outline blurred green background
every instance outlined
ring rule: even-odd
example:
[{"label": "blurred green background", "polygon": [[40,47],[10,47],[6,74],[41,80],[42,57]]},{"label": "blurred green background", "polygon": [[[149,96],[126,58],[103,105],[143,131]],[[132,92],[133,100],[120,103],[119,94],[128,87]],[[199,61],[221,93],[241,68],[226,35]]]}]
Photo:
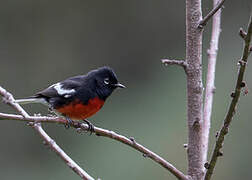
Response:
[{"label": "blurred green background", "polygon": [[[126,85],[128,89],[118,90],[108,99],[102,110],[90,119],[97,126],[115,131],[127,136],[133,136],[136,140],[171,162],[177,167],[185,172],[187,165],[186,152],[183,148],[183,144],[187,142],[186,107],[186,86],[185,75],[181,67],[163,67],[159,60],[164,57],[181,59],[185,57],[185,1],[149,0],[130,0],[126,1],[110,0],[75,0],[71,1],[61,0],[10,0],[0,2],[0,85],[14,94],[16,98],[20,98],[29,96],[51,84],[77,74],[83,74],[92,69],[105,65],[112,66],[121,82]],[[134,150],[113,140],[86,134],[79,134],[73,129],[66,130],[63,125],[47,124],[44,126],[49,135],[82,167],[94,177],[99,177],[104,180],[127,179],[175,179],[171,174],[158,165]],[[31,179],[42,180],[46,179],[51,180],[59,179],[63,180],[80,179],[54,153],[43,145],[41,139],[34,130],[21,122],[13,121],[1,121],[0,130],[0,180],[16,179],[23,180]],[[216,76],[216,91],[213,108],[210,151],[215,138],[215,133],[221,125],[230,101],[229,95],[234,87],[238,69],[237,62],[241,55],[243,43],[237,32],[241,26],[246,27],[251,8],[251,0],[245,0],[239,1],[231,0],[226,2],[222,18],[222,31],[220,40]],[[252,146],[249,139],[252,135],[251,127],[252,105],[251,92],[246,96],[242,96],[233,122],[228,135],[225,140],[224,157],[219,159],[213,179],[222,179],[235,180],[239,178],[250,179],[251,173],[251,156]],[[203,50],[204,80],[206,71],[207,59],[206,52],[209,46],[211,23],[204,30]],[[47,108],[41,105],[25,105],[26,110],[31,113],[48,114]],[[245,78],[249,88],[252,89],[252,66],[249,62]],[[203,2],[203,13],[206,14],[212,7],[212,1]],[[0,112],[14,112],[10,108],[1,103]]]}]

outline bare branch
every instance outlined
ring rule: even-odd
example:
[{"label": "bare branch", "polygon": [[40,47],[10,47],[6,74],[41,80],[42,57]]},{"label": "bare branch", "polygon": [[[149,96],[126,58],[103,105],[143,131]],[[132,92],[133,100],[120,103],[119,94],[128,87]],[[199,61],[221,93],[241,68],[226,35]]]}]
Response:
[{"label": "bare branch", "polygon": [[217,5],[203,18],[200,22],[198,28],[203,28],[211,18],[223,5],[225,1],[226,0],[222,0],[217,4],[219,5]]},{"label": "bare branch", "polygon": [[[155,153],[151,151],[142,145],[136,142],[137,141],[133,139],[135,138],[128,138],[122,135],[121,135],[109,130],[107,130],[100,128],[95,127],[94,129],[96,134],[96,135],[101,136],[107,137],[113,139],[129,146],[133,148],[142,153],[143,153],[144,157],[148,157],[154,161],[158,163],[163,167],[169,171],[175,176],[179,179],[183,180],[187,180],[188,178],[182,172],[175,168],[172,164],[168,162],[164,159]],[[87,130],[88,126],[83,126],[86,124],[79,124],[82,129],[84,127],[84,130]]]},{"label": "bare branch", "polygon": [[29,116],[27,112],[26,114],[26,111],[17,103],[15,103],[15,101],[12,95],[3,88],[0,85],[0,95],[3,96],[3,102],[11,106],[24,117],[28,118]]},{"label": "bare branch", "polygon": [[[89,175],[82,169],[68,156],[67,155],[46,133],[42,128],[41,125],[35,123],[33,127],[35,128],[40,135],[50,146],[50,148],[54,150],[66,163],[69,167],[83,179],[86,180],[94,180],[94,178],[93,178]],[[21,114],[22,115],[14,115],[1,113],[2,116],[0,118],[1,119],[5,118],[8,119],[12,117],[15,118],[22,120],[31,120],[32,118],[19,104],[15,103],[15,101],[12,95],[3,88],[0,85],[0,95],[3,96],[3,101],[11,106]],[[40,117],[36,117],[35,120],[32,121],[37,122],[36,119]],[[45,121],[47,121],[50,119],[46,118]]]},{"label": "bare branch", "polygon": [[[187,176],[177,169],[170,163],[155,153],[151,151],[142,145],[138,143],[132,138],[128,138],[112,131],[96,127],[94,127],[95,135],[100,136],[107,137],[113,139],[129,146],[144,154],[145,157],[148,157],[159,164],[170,172],[179,179],[184,180],[188,180]],[[13,120],[24,121],[33,122],[35,123],[34,128],[40,129],[39,130],[39,134],[40,133],[44,130],[36,124],[38,123],[53,123],[66,124],[69,122],[65,119],[64,119],[57,117],[35,116],[25,116],[12,114],[0,113],[0,120]],[[71,126],[77,129],[78,130],[88,131],[90,130],[88,125],[83,123],[75,122],[71,125]],[[0,86],[0,95],[5,96],[8,92]],[[79,168],[76,167],[72,168],[72,166],[69,166],[77,173],[75,170]],[[10,93],[8,94],[12,97],[12,101],[14,101],[14,99]],[[65,157],[61,158],[66,162]],[[57,152],[55,153],[59,154],[62,152]],[[50,146],[52,148],[53,148],[51,144]],[[44,137],[42,138],[46,138],[48,137]],[[21,105],[20,108],[22,108]]]},{"label": "bare branch", "polygon": [[[203,121],[203,127],[202,131],[203,141],[204,150],[205,150],[204,154],[203,161],[206,162],[208,149],[209,134],[211,122],[212,105],[213,101],[213,96],[215,91],[215,87],[214,83],[215,79],[215,70],[217,58],[218,46],[219,38],[221,30],[220,26],[221,22],[221,8],[215,15],[214,13],[212,24],[212,33],[211,38],[210,47],[208,51],[208,67],[206,85],[205,100],[204,104]],[[213,0],[213,6],[217,6],[215,5],[218,4],[219,0]]]},{"label": "bare branch", "polygon": [[[162,166],[173,173],[178,179],[186,180],[187,178],[183,173],[178,170],[171,164],[153,152],[143,146],[132,139],[134,138],[128,138],[124,136],[118,134],[112,131],[103,129],[102,128],[94,127],[95,134],[98,136],[102,136],[111,138],[112,139],[116,140],[132,147],[145,155],[161,165]],[[67,120],[60,118],[56,117],[36,116],[31,116],[28,118],[18,115],[10,114],[0,113],[0,120],[16,120],[21,121],[34,122],[39,123],[37,122],[46,123],[53,123],[64,124],[68,123]],[[87,124],[75,122],[71,126],[77,129],[80,128],[84,131],[90,131],[89,127]]]},{"label": "bare branch", "polygon": [[243,79],[247,63],[248,58],[250,51],[250,46],[252,31],[252,16],[251,14],[248,26],[247,34],[244,40],[243,54],[241,60],[239,61],[240,65],[240,70],[239,68],[238,76],[234,93],[232,93],[232,100],[227,114],[224,120],[223,126],[221,128],[218,134],[214,149],[211,158],[207,171],[206,170],[205,180],[209,180],[210,179],[217,161],[218,157],[223,153],[219,150],[221,150],[224,140],[224,136],[228,133],[228,129],[235,113],[236,107],[238,101],[240,96],[241,90],[244,86],[244,84]]},{"label": "bare branch", "polygon": [[94,180],[94,178],[93,178],[88,174],[77,164],[60,148],[52,138],[47,135],[47,134],[43,129],[40,123],[33,123],[35,124],[31,126],[38,132],[41,137],[51,149],[55,151],[55,152],[67,165],[68,166],[77,174],[83,179],[86,180]]},{"label": "bare branch", "polygon": [[165,65],[177,65],[183,67],[186,71],[186,69],[188,65],[186,61],[184,60],[174,60],[166,59],[162,59],[161,62]]},{"label": "bare branch", "polygon": [[0,113],[0,120],[15,120],[27,122],[36,122],[34,123],[40,122],[45,123],[43,122],[49,123],[53,123],[66,124],[67,122],[68,121],[62,118],[55,117],[39,116],[35,116],[23,117],[22,115],[10,114],[4,113]]},{"label": "bare branch", "polygon": [[244,28],[240,28],[239,30],[239,34],[241,37],[242,39],[243,37],[244,41],[247,35],[247,33],[242,29]]}]

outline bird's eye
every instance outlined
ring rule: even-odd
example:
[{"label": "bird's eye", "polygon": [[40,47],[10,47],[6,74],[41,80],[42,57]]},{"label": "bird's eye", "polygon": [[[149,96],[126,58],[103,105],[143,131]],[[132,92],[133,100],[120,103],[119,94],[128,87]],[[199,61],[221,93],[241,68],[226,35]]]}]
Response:
[{"label": "bird's eye", "polygon": [[105,78],[104,81],[104,82],[107,86],[109,83],[109,78]]}]

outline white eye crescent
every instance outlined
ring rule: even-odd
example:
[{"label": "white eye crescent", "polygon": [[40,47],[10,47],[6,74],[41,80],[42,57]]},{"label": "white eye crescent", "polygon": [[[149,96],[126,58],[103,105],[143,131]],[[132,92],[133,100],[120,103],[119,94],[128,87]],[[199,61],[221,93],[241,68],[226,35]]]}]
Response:
[{"label": "white eye crescent", "polygon": [[109,78],[105,78],[104,81],[104,82],[107,86],[109,83]]}]

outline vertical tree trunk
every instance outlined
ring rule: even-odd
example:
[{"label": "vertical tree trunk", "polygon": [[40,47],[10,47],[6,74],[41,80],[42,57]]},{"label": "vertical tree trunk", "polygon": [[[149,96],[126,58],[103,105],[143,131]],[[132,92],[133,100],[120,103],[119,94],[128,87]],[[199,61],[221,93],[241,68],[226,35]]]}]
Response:
[{"label": "vertical tree trunk", "polygon": [[202,29],[198,28],[199,23],[202,19],[201,4],[201,0],[186,0],[186,61],[188,65],[186,72],[187,72],[187,95],[188,101],[187,108],[188,134],[188,175],[192,177],[192,179],[199,180],[203,179],[204,173],[203,151],[202,134],[202,125],[203,109],[202,104],[203,98],[202,71]]}]

